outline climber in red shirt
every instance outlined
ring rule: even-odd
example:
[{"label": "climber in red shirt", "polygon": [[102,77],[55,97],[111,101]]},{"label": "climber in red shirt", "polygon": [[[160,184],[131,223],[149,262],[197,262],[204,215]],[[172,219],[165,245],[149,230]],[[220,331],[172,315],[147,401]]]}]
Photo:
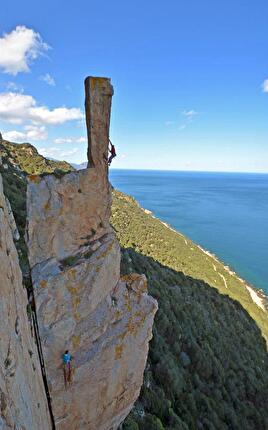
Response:
[{"label": "climber in red shirt", "polygon": [[115,147],[109,139],[109,147],[108,149],[111,155],[109,156],[108,161],[108,166],[110,166],[113,159],[114,158],[116,157],[116,152]]}]

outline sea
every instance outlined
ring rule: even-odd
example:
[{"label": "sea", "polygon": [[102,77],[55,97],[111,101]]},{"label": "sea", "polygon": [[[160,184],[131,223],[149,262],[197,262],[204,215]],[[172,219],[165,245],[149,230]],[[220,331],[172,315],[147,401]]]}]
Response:
[{"label": "sea", "polygon": [[110,181],[115,188],[134,197],[142,207],[151,211],[154,215],[191,239],[197,244],[216,255],[223,262],[250,284],[268,294],[268,174],[195,172],[110,169]]}]

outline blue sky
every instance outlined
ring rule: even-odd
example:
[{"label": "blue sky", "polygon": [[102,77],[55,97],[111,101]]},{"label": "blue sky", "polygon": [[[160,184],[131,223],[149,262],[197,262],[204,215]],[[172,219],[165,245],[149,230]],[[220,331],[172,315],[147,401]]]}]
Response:
[{"label": "blue sky", "polygon": [[86,134],[83,114],[84,96],[83,79],[88,75],[111,77],[115,92],[112,109],[111,137],[119,153],[112,166],[119,168],[268,172],[268,2],[264,0],[255,1],[241,0],[220,2],[192,0],[142,1],[84,1],[68,2],[59,0],[40,2],[24,0],[6,3],[0,17],[0,129],[4,136],[14,141],[30,141],[45,155],[80,163],[86,159]]}]

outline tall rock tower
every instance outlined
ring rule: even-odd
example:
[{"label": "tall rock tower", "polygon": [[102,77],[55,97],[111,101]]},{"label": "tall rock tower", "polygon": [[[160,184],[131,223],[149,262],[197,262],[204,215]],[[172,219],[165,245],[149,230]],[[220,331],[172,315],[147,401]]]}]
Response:
[{"label": "tall rock tower", "polygon": [[[130,411],[139,394],[148,352],[148,344],[151,337],[153,320],[157,307],[156,301],[147,294],[146,277],[135,274],[120,279],[120,247],[109,222],[111,207],[111,191],[108,179],[107,161],[109,137],[110,109],[113,90],[109,79],[89,77],[85,80],[86,99],[85,104],[88,135],[88,168],[58,177],[51,175],[29,178],[27,194],[27,240],[39,331],[56,430],[115,430]],[[71,352],[73,369],[72,382],[65,387],[61,354],[67,349]]]}]

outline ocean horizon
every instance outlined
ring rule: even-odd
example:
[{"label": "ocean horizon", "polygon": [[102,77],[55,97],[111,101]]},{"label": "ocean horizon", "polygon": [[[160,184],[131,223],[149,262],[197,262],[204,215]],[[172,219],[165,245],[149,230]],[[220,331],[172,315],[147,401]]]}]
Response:
[{"label": "ocean horizon", "polygon": [[[166,169],[150,169],[122,168],[110,167],[110,172],[119,171],[126,171],[147,172],[159,172],[159,173],[163,172],[186,173],[205,173],[226,174],[240,174],[259,175],[268,175],[268,172],[264,172],[242,171],[225,171],[203,170],[188,170]],[[73,165],[80,166],[86,166],[83,168],[86,168],[88,163],[84,162],[80,164],[75,164]]]},{"label": "ocean horizon", "polygon": [[115,188],[134,197],[142,207],[149,210],[157,217],[168,224],[177,231],[187,236],[196,243],[213,254],[248,283],[268,294],[268,196],[268,173],[179,171],[167,170],[150,170],[110,169],[110,181]]}]

